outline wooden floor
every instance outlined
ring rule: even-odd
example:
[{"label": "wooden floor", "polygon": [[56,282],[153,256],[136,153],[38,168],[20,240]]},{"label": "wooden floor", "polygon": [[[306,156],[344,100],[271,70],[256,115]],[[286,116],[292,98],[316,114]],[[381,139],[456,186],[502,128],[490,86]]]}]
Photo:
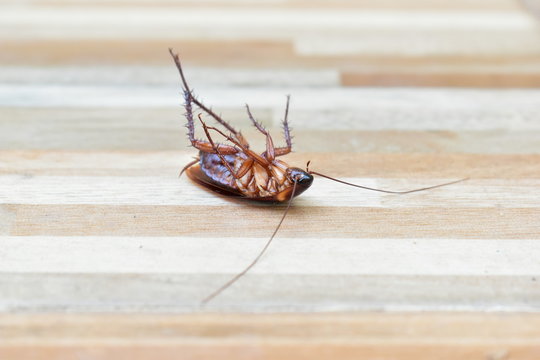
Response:
[{"label": "wooden floor", "polygon": [[[482,359],[491,360],[540,359],[540,24],[538,0],[408,0],[404,1],[236,0],[3,0],[0,4],[0,360],[9,359]],[[470,180],[443,188],[401,196],[354,189],[320,178],[294,204],[268,252],[247,276],[203,308],[199,301],[252,260],[274,229],[285,209],[230,200],[215,195],[176,175],[197,153],[188,143],[178,75],[167,50],[170,46],[181,54],[187,76],[197,95],[242,131],[256,149],[264,150],[264,138],[250,126],[243,105],[248,102],[257,118],[274,133],[274,142],[282,144],[280,125],[287,93],[291,95],[290,120],[293,128],[295,152],[283,160],[302,168],[311,159],[311,169],[367,186],[398,190],[421,187],[470,176]]]}]

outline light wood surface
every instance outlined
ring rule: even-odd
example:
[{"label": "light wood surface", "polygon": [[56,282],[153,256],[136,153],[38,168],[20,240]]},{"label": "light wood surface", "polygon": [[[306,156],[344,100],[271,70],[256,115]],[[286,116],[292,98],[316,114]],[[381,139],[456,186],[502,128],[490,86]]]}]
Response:
[{"label": "light wood surface", "polygon": [[[267,359],[539,359],[540,353],[540,29],[538,1],[505,0],[310,1],[300,0],[133,0],[5,0],[0,3],[0,359],[208,359],[212,358]],[[258,119],[273,132],[275,143],[282,144],[280,125],[287,93],[292,96],[290,114],[296,151],[283,160],[302,168],[309,159],[314,170],[368,186],[403,190],[470,176],[468,181],[431,191],[400,196],[353,189],[321,178],[296,201],[267,254],[247,276],[203,309],[198,301],[251,261],[277,224],[285,208],[236,201],[217,196],[176,175],[196,153],[186,139],[178,75],[167,50],[170,46],[181,54],[187,76],[197,95],[247,136],[254,149],[264,150],[264,138],[250,127],[243,106],[248,102]]]},{"label": "light wood surface", "polygon": [[539,336],[540,320],[537,314],[438,314],[364,314],[351,314],[269,315],[169,315],[165,316],[147,315],[69,315],[14,315],[0,318],[0,354],[1,358],[32,359],[75,359],[79,358],[102,359],[207,359],[223,358],[242,359],[355,359],[361,358],[380,359],[449,359],[527,359],[534,360],[540,356]]}]

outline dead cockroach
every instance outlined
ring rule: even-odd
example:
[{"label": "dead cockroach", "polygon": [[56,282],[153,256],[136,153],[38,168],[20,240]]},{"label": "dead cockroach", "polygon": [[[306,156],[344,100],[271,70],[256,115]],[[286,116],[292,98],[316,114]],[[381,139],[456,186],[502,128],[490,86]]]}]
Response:
[{"label": "dead cockroach", "polygon": [[[207,303],[242,277],[257,263],[271,243],[289,211],[293,198],[299,195],[309,188],[313,181],[313,174],[344,184],[373,191],[396,194],[404,194],[436,188],[457,183],[466,179],[405,191],[393,191],[377,189],[350,183],[310,170],[308,162],[305,170],[290,166],[277,158],[292,152],[292,145],[288,119],[290,97],[287,98],[283,122],[283,128],[286,147],[275,147],[271,135],[253,116],[248,105],[246,107],[248,117],[257,130],[266,137],[266,150],[261,155],[250,149],[249,144],[239,131],[235,130],[232,126],[194,96],[186,81],[178,54],[168,49],[174,60],[181,78],[189,139],[192,146],[199,150],[199,157],[185,166],[180,173],[185,172],[191,180],[217,193],[262,202],[282,203],[287,202],[286,208],[274,231],[260,252],[246,268],[202,300],[202,304]],[[195,139],[193,103],[204,112],[225,128],[228,133],[207,124],[199,117],[207,140]],[[211,136],[212,131],[228,142],[227,144],[217,143]]]}]

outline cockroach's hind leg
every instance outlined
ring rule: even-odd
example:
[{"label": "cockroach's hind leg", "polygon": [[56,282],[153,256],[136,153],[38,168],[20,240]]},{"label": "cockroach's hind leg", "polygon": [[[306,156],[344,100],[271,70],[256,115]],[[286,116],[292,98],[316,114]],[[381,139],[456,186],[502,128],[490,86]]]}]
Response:
[{"label": "cockroach's hind leg", "polygon": [[185,97],[189,97],[189,102],[195,103],[198,107],[204,111],[232,133],[236,136],[238,136],[239,132],[212,110],[197,99],[196,99],[191,90],[184,75],[179,55],[173,52],[172,48],[169,48],[169,52],[173,58],[181,78],[182,83]]},{"label": "cockroach's hind leg", "polygon": [[187,165],[183,167],[179,173],[178,177],[180,178],[185,171],[192,166],[200,161],[200,159],[198,158],[194,158],[194,160],[193,160],[187,164]]},{"label": "cockroach's hind leg", "polygon": [[188,93],[191,93],[190,89],[185,78],[182,67],[181,62],[179,58],[179,55],[174,53],[172,49],[173,48],[169,48],[169,52],[171,55],[175,63],[180,75],[184,90]]},{"label": "cockroach's hind leg", "polygon": [[187,119],[188,136],[193,146],[195,141],[195,132],[193,116],[193,112],[191,102],[192,104],[191,98],[192,98],[190,93],[189,90],[184,90],[184,101],[185,99],[184,107],[186,112],[185,115]]},{"label": "cockroach's hind leg", "polygon": [[[196,139],[194,135],[193,113],[191,107],[190,103],[186,98],[186,116],[188,119],[188,127],[189,139],[193,147],[199,150],[204,152],[208,152],[217,153],[215,143]],[[238,149],[232,146],[224,145],[220,145],[220,150],[222,154],[229,155],[238,153]],[[199,118],[204,127],[206,126],[202,120],[199,115]]]}]

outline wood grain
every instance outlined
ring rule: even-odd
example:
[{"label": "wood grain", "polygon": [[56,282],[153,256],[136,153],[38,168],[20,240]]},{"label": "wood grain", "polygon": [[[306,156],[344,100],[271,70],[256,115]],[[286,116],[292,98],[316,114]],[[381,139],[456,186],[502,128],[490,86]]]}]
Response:
[{"label": "wood grain", "polygon": [[[69,359],[79,355],[96,359],[152,359],[156,357],[167,359],[187,358],[210,359],[216,356],[241,359],[332,359],[336,358],[351,359],[366,356],[371,358],[432,359],[476,358],[481,359],[535,359],[540,353],[537,315],[455,314],[443,314],[433,313],[428,316],[405,314],[320,315],[231,315],[218,317],[211,315],[155,316],[68,316],[19,316],[0,319],[0,332],[4,335],[0,341],[0,355],[6,358],[14,356],[20,359]],[[29,348],[24,345],[34,341],[36,346]],[[465,337],[469,340],[461,341]]]},{"label": "wood grain", "polygon": [[[403,179],[412,187],[416,179],[445,178],[456,178],[468,176],[475,181],[483,179],[506,180],[508,184],[516,184],[514,180],[540,179],[540,154],[498,154],[429,153],[411,152],[402,149],[401,153],[362,152],[360,147],[357,152],[349,152],[345,158],[343,152],[312,152],[293,153],[282,159],[293,166],[301,166],[311,159],[316,159],[312,164],[313,169],[335,176],[348,177],[371,178],[371,181],[389,179]],[[40,175],[45,176],[107,176],[112,178],[122,176],[147,176],[152,181],[165,181],[178,184],[185,181],[171,178],[172,175],[177,175],[181,165],[190,161],[194,155],[194,150],[181,151],[103,150],[92,151],[68,150],[59,151],[41,150],[0,150],[0,175],[19,175],[29,177]],[[383,132],[368,132],[364,137],[379,135],[381,141],[386,138],[394,139]],[[522,146],[523,142],[516,144],[503,144],[501,151],[509,152],[515,146]],[[412,133],[406,138],[411,141],[427,134]],[[331,188],[349,193],[352,189],[340,187]],[[403,132],[393,132],[396,137],[403,136]],[[363,193],[362,196],[370,196],[374,193]],[[322,179],[316,183],[327,181]]]},{"label": "wood grain", "polygon": [[[540,247],[540,26],[535,2],[511,0],[308,1],[304,0],[97,0],[4,0],[0,6],[0,359],[254,359],[471,359],[500,360],[540,358]],[[297,198],[267,254],[247,276],[204,308],[198,302],[250,261],[274,229],[285,209],[222,198],[178,177],[178,170],[196,154],[186,138],[178,75],[167,52],[170,46],[181,54],[187,76],[197,96],[244,133],[254,149],[265,150],[264,138],[250,126],[243,106],[246,102],[280,145],[285,96],[292,94],[290,113],[295,151],[283,160],[302,169],[310,159],[312,169],[356,183],[390,189],[409,189],[465,177],[471,180],[431,191],[400,196],[356,190],[318,177],[309,191]]]}]

